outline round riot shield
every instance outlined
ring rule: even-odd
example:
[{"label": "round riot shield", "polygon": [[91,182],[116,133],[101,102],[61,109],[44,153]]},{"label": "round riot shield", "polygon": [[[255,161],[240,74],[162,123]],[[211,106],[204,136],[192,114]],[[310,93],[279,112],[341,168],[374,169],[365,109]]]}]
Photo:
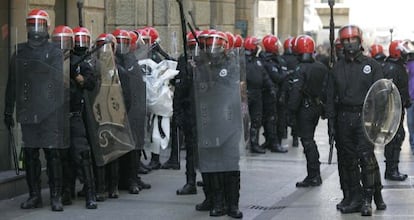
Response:
[{"label": "round riot shield", "polygon": [[401,118],[402,110],[402,105],[399,90],[392,81],[387,79],[382,79],[375,82],[371,87],[365,97],[362,114],[362,120],[364,131],[368,139],[375,145],[386,145],[392,140],[398,129]]}]

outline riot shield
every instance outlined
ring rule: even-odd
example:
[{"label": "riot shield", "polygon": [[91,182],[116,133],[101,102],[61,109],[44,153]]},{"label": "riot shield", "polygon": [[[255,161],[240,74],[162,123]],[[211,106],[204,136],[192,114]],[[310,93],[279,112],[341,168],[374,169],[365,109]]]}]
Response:
[{"label": "riot shield", "polygon": [[240,80],[241,102],[242,110],[243,132],[243,138],[245,146],[243,147],[247,148],[249,146],[247,146],[250,142],[250,117],[248,107],[247,87],[246,74],[246,64],[244,48],[235,48],[235,53],[238,58],[238,63],[240,71]]},{"label": "riot shield", "polygon": [[240,147],[242,136],[242,122],[241,107],[240,84],[240,73],[237,64],[237,57],[230,53],[221,57],[212,57],[208,54],[202,52],[199,56],[195,57],[195,65],[193,71],[193,75],[196,122],[197,130],[197,136],[199,163],[200,172],[218,172],[239,170]]},{"label": "riot shield", "polygon": [[149,45],[142,42],[138,41],[137,45],[137,49],[134,50],[134,54],[137,60],[141,60],[149,58],[150,47]]},{"label": "riot shield", "polygon": [[369,90],[365,98],[362,113],[362,120],[365,134],[370,141],[371,142],[376,145],[386,145],[392,140],[398,129],[401,118],[402,110],[402,105],[399,91],[393,82],[387,79],[381,79],[374,83]]},{"label": "riot shield", "polygon": [[[131,129],[132,134],[136,145],[135,144],[136,149],[143,149],[144,144],[144,140],[146,120],[146,85],[143,79],[143,73],[139,66],[134,54],[127,54],[124,58],[123,66],[124,66],[126,72],[125,75],[125,79],[128,81],[126,85],[122,84],[124,89],[128,89],[130,103],[127,111]],[[126,88],[123,86],[127,86],[129,88]]]},{"label": "riot shield", "polygon": [[97,166],[102,166],[116,159],[134,149],[135,147],[128,119],[119,77],[115,63],[112,45],[109,42],[99,49],[96,55],[96,68],[98,76],[98,81],[97,85],[93,91],[87,92],[85,102],[87,128],[90,142]]},{"label": "riot shield", "polygon": [[21,140],[17,140],[18,143],[22,143],[22,146],[30,148],[42,148],[61,149],[69,147],[69,75],[70,62],[69,55],[65,57],[61,49],[50,43],[47,43],[34,49],[24,42],[16,48],[15,56],[11,59],[15,66],[11,70],[14,74],[14,87],[16,96],[16,120],[20,124],[18,134],[22,133]]}]

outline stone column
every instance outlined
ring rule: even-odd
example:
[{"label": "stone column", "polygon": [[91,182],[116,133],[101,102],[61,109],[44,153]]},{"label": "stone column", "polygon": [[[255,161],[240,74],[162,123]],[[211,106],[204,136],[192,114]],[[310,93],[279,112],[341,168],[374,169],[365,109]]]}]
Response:
[{"label": "stone column", "polygon": [[293,0],[292,3],[293,1],[292,10],[293,8],[292,15],[292,30],[291,30],[293,35],[298,35],[303,34],[303,30],[304,14],[304,0]]},{"label": "stone column", "polygon": [[277,30],[278,30],[277,34],[278,36],[281,40],[282,41],[288,37],[293,35],[292,30],[292,0],[278,0],[278,21]]}]

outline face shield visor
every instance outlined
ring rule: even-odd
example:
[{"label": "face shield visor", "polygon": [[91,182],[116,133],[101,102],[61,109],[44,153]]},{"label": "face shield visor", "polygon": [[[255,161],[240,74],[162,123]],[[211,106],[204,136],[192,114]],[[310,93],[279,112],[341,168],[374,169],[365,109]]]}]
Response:
[{"label": "face shield visor", "polygon": [[90,46],[90,36],[89,36],[85,34],[76,34],[75,37],[75,47],[84,48],[89,48]]},{"label": "face shield visor", "polygon": [[62,34],[62,35],[57,36],[53,36],[52,39],[53,42],[59,45],[62,50],[72,50],[74,45],[73,38],[72,36]]},{"label": "face shield visor", "polygon": [[117,47],[116,45],[117,52],[121,54],[125,54],[129,52],[130,50],[130,42],[131,40],[127,38],[119,38],[115,39],[117,40]]},{"label": "face shield visor", "polygon": [[28,33],[47,33],[48,31],[48,27],[47,20],[43,19],[45,18],[40,18],[32,17],[34,18],[30,18],[26,19],[26,28]]}]

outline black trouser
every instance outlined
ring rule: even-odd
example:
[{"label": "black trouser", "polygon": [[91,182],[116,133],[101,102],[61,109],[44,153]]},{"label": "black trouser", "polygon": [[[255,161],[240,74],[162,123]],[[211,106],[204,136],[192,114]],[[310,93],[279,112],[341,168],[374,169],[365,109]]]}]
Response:
[{"label": "black trouser", "polygon": [[280,139],[279,140],[277,125],[278,127],[277,97],[272,96],[266,92],[263,95],[263,114],[262,123],[264,130],[264,135],[267,143],[270,144],[279,143]]},{"label": "black trouser", "polygon": [[300,137],[304,151],[305,157],[306,155],[307,165],[308,177],[312,178],[316,176],[320,175],[320,167],[319,154],[317,146],[314,140],[314,135],[316,127],[319,121],[321,107],[316,105],[308,104],[306,106],[302,104],[297,114],[298,124],[298,136]]},{"label": "black trouser", "polygon": [[398,130],[396,134],[391,141],[386,146],[385,144],[384,153],[386,165],[386,172],[392,172],[393,170],[398,168],[399,159],[401,150],[401,147],[405,137],[405,131],[403,125],[404,114],[403,113],[402,118]]},{"label": "black trouser", "polygon": [[381,187],[381,182],[379,177],[379,167],[374,152],[374,147],[372,143],[370,143],[364,133],[361,115],[361,112],[343,112],[338,112],[337,119],[337,130],[335,138],[336,138],[338,150],[338,161],[343,161],[343,166],[348,167],[348,174],[350,174],[348,181],[348,186],[351,187],[356,186],[359,182],[358,175],[354,173],[358,170],[357,164],[359,164],[361,171],[361,179],[364,189],[372,189],[376,187]]},{"label": "black trouser", "polygon": [[[39,157],[39,148],[29,148],[25,147],[27,148],[23,148],[24,152],[24,157],[26,169],[26,179],[29,189],[30,194],[35,194],[40,195],[41,185],[41,163]],[[47,164],[48,183],[51,191],[51,196],[55,195],[56,196],[61,194],[62,186],[62,171],[61,156],[60,154],[62,150],[60,149],[48,149],[44,148],[43,151],[44,151]]]},{"label": "black trouser", "polygon": [[185,138],[184,138],[186,150],[186,168],[187,184],[189,180],[193,183],[195,183],[196,175],[195,167],[196,157],[196,149],[197,143],[196,134],[195,127],[196,129],[195,120],[190,120],[185,124],[184,125],[184,134]]}]

